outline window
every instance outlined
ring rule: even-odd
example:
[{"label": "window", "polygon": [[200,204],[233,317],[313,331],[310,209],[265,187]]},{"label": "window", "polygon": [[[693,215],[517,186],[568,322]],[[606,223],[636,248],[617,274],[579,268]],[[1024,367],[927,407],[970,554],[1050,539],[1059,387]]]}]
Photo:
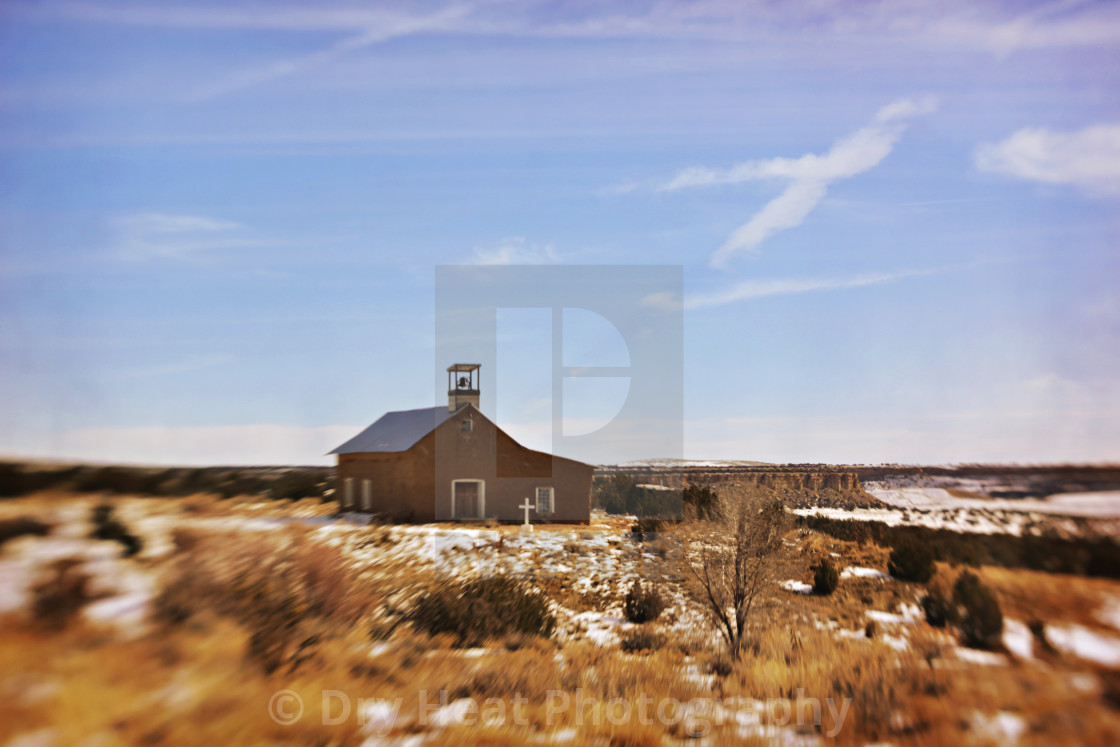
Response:
[{"label": "window", "polygon": [[371,481],[365,478],[362,482],[362,506],[363,510],[368,511],[372,509],[371,488]]},{"label": "window", "polygon": [[344,484],[343,499],[342,504],[344,508],[351,508],[353,505],[353,478],[344,478]]},{"label": "window", "polygon": [[553,512],[553,501],[554,489],[551,487],[538,487],[536,490],[536,501],[537,505],[536,509],[537,513],[548,514]]},{"label": "window", "polygon": [[469,419],[465,419],[461,421],[461,432],[466,433],[472,432],[473,426],[473,422]]}]

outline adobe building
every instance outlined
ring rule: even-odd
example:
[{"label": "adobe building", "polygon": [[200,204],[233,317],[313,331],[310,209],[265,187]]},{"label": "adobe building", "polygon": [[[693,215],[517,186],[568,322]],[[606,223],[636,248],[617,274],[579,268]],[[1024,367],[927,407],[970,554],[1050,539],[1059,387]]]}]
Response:
[{"label": "adobe building", "polygon": [[526,500],[530,504],[529,521],[536,523],[590,523],[592,465],[526,448],[500,429],[479,410],[479,364],[456,364],[449,367],[448,406],[386,413],[369,427],[331,452],[338,455],[336,490],[341,511],[358,511],[385,515],[396,520],[418,522],[494,519],[505,522],[524,522]]}]

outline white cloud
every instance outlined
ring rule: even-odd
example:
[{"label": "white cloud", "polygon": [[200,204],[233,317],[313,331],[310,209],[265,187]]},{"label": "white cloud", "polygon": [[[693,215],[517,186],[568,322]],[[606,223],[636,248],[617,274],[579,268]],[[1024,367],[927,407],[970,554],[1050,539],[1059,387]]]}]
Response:
[{"label": "white cloud", "polygon": [[880,2],[852,3],[830,2],[792,3],[770,0],[730,3],[720,0],[652,0],[625,4],[583,4],[538,2],[465,4],[433,2],[398,4],[408,10],[350,2],[268,2],[268,12],[261,12],[256,3],[231,1],[210,4],[113,2],[49,2],[9,3],[0,6],[2,17],[186,29],[233,29],[313,32],[336,31],[361,35],[374,30],[388,38],[412,33],[433,32],[460,35],[497,35],[581,38],[672,38],[757,42],[761,40],[804,40],[811,43],[883,41],[906,45],[976,49],[1001,55],[1032,49],[1104,46],[1120,42],[1120,12],[1115,3],[1064,1],[1044,3],[1023,11],[1013,3],[976,3],[971,0],[899,3]]},{"label": "white cloud", "polygon": [[474,250],[473,263],[483,265],[547,264],[558,262],[559,258],[551,244],[528,244],[523,237],[510,237],[492,246],[476,246]]},{"label": "white cloud", "polygon": [[278,242],[243,236],[243,226],[235,222],[193,215],[154,213],[140,213],[117,218],[113,223],[117,236],[112,258],[130,261],[140,261],[156,259],[193,259],[203,253],[217,250],[269,246],[275,246]]},{"label": "white cloud", "polygon": [[466,14],[466,7],[452,6],[428,15],[411,16],[392,13],[387,15],[379,13],[367,19],[360,33],[345,38],[317,51],[299,56],[278,60],[259,67],[241,71],[195,90],[186,97],[187,101],[197,102],[209,100],[301,72],[306,69],[323,65],[352,52],[393,39],[424,32],[448,31],[454,28],[458,20]]},{"label": "white cloud", "polygon": [[977,49],[1003,56],[1022,50],[1108,46],[1120,42],[1120,13],[1114,3],[1051,2],[1021,13],[1014,5],[978,4],[964,0],[910,3],[785,3],[768,1],[737,3],[669,0],[631,3],[623,8],[613,4],[450,2],[417,2],[392,6],[346,2],[311,3],[275,0],[262,13],[257,3],[233,0],[224,3],[52,2],[0,4],[0,20],[59,21],[172,29],[186,31],[240,30],[310,34],[336,34],[340,37],[311,52],[277,59],[210,79],[186,92],[185,101],[205,101],[320,67],[392,39],[424,34],[470,37],[609,39],[678,39],[832,47],[842,44],[863,46],[870,39],[907,48]]},{"label": "white cloud", "polygon": [[838,278],[798,278],[751,280],[740,282],[725,289],[688,297],[682,304],[680,299],[673,294],[660,293],[651,295],[642,300],[645,305],[660,308],[697,308],[723,305],[740,301],[776,296],[849,288],[856,288],[891,283],[909,278],[933,275],[948,271],[948,267],[926,270],[910,270],[894,272],[874,273]]},{"label": "white cloud", "polygon": [[1120,124],[1106,124],[1089,127],[1075,132],[1061,133],[1042,128],[1019,130],[1002,142],[982,144],[975,152],[975,166],[982,171],[1004,174],[1026,180],[1075,186],[1093,194],[1120,195]]},{"label": "white cloud", "polygon": [[243,227],[239,223],[200,216],[175,214],[151,213],[141,213],[123,217],[119,221],[119,225],[133,231],[145,233],[172,234],[203,231],[208,232],[233,230]]},{"label": "white cloud", "polygon": [[814,181],[795,181],[778,197],[768,203],[746,223],[737,228],[719,249],[710,258],[713,267],[726,267],[730,258],[735,254],[747,250],[752,250],[776,233],[800,225],[823,199],[827,193],[828,182]]},{"label": "white cloud", "polygon": [[695,167],[683,170],[659,189],[666,191],[713,185],[732,184],[758,180],[783,179],[791,182],[783,193],[769,202],[746,223],[739,227],[712,256],[711,265],[724,268],[734,255],[753,250],[774,234],[801,224],[827,194],[828,187],[833,183],[868,171],[888,156],[912,118],[932,112],[937,106],[933,97],[926,96],[915,99],[903,99],[888,104],[877,113],[872,124],[840,139],[824,155],[808,154],[795,159],[777,158],[744,162],[724,170]]},{"label": "white cloud", "polygon": [[985,50],[1003,56],[1022,50],[1110,45],[1120,42],[1120,15],[1115,4],[1066,1],[1045,3],[1011,17],[1000,16],[998,9],[984,8],[974,4],[960,12],[939,14],[927,19],[918,36],[934,43],[958,45]]},{"label": "white cloud", "polygon": [[930,94],[918,97],[898,100],[885,106],[878,111],[875,117],[876,122],[883,123],[911,119],[916,117],[931,114],[937,110],[937,99]]},{"label": "white cloud", "polygon": [[417,16],[386,8],[351,4],[270,2],[267,13],[262,12],[256,3],[235,2],[200,4],[165,3],[157,4],[86,2],[44,3],[38,7],[13,8],[8,11],[23,17],[61,18],[66,20],[117,25],[181,29],[259,30],[304,31],[353,31],[396,27],[406,24]]}]

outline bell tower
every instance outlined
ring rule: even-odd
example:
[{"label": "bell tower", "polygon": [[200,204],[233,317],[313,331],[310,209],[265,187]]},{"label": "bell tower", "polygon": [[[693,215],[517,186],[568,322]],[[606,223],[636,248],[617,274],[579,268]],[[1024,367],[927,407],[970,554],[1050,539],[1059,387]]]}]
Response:
[{"label": "bell tower", "polygon": [[448,377],[448,399],[449,411],[453,412],[466,403],[472,404],[475,408],[479,408],[480,395],[479,386],[480,375],[479,374],[480,364],[457,363],[447,367]]}]

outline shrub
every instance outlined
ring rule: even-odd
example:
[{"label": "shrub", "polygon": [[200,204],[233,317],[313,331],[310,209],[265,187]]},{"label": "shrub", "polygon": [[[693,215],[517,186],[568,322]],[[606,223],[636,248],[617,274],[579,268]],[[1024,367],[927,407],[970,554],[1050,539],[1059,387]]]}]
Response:
[{"label": "shrub", "polygon": [[735,663],[729,655],[724,652],[720,652],[709,659],[705,668],[707,673],[715,675],[720,678],[728,677],[734,671]]},{"label": "shrub", "polygon": [[1104,537],[1089,546],[1088,558],[1085,564],[1085,575],[1116,578],[1120,569],[1120,543],[1111,537]]},{"label": "shrub", "polygon": [[318,472],[311,471],[299,472],[294,471],[285,473],[276,479],[270,490],[272,498],[296,500],[311,497],[322,497],[326,486]]},{"label": "shrub", "polygon": [[54,486],[63,479],[70,476],[71,470],[40,470],[30,469],[23,465],[10,463],[0,463],[0,498],[21,496]]},{"label": "shrub", "polygon": [[646,627],[638,627],[624,632],[620,638],[620,649],[626,653],[649,652],[662,648],[665,644],[665,636]]},{"label": "shrub", "polygon": [[683,505],[682,494],[679,490],[669,489],[661,487],[639,487],[632,502],[628,507],[630,513],[642,517],[654,517],[669,521],[678,521],[682,519],[684,510]]},{"label": "shrub", "polygon": [[653,517],[671,520],[678,520],[682,518],[683,505],[681,492],[677,490],[644,488],[636,484],[632,476],[624,473],[620,473],[607,477],[598,477],[593,480],[592,505],[596,508],[602,508],[606,513],[618,515],[629,514],[641,517]]},{"label": "shrub", "polygon": [[215,491],[221,498],[226,499],[244,495],[258,495],[269,489],[268,481],[260,477],[234,474],[221,480],[215,487]]},{"label": "shrub", "polygon": [[92,521],[95,527],[90,536],[96,539],[118,541],[124,548],[124,557],[131,557],[139,553],[143,546],[142,540],[130,532],[126,526],[115,517],[113,505],[105,503],[94,507],[92,514]]},{"label": "shrub", "polygon": [[923,542],[909,535],[902,535],[897,540],[890,554],[889,567],[889,574],[901,580],[912,581],[926,584],[932,577],[934,572],[934,557],[928,546]]},{"label": "shrub", "polygon": [[799,516],[796,522],[800,525],[829,535],[840,540],[862,544],[868,541],[883,543],[881,535],[884,531],[891,528],[881,522],[850,519],[834,519],[821,516]]},{"label": "shrub", "polygon": [[1035,618],[1028,623],[1028,627],[1034,639],[1038,644],[1041,650],[1050,653],[1054,653],[1055,649],[1049,640],[1046,633],[1046,625],[1043,620]]},{"label": "shrub", "polygon": [[46,536],[52,530],[50,525],[30,517],[16,517],[16,518],[0,520],[0,546],[9,540],[22,536]]},{"label": "shrub", "polygon": [[664,610],[667,605],[662,595],[652,583],[644,587],[639,580],[635,581],[625,596],[624,608],[625,618],[631,622],[641,624],[656,620]]},{"label": "shrub", "polygon": [[595,478],[592,493],[594,507],[601,508],[607,513],[617,515],[626,513],[630,497],[637,489],[633,479],[630,475],[619,473],[609,477]]},{"label": "shrub", "polygon": [[829,595],[833,593],[838,586],[840,578],[839,573],[829,558],[822,558],[814,568],[814,593],[821,595]]},{"label": "shrub", "polygon": [[1094,539],[1085,537],[1069,538],[1050,536],[970,533],[941,528],[905,526],[890,526],[880,521],[859,521],[847,519],[833,519],[821,516],[803,516],[797,518],[798,524],[846,541],[857,541],[864,530],[880,545],[894,547],[907,538],[919,540],[928,547],[936,560],[973,566],[993,565],[1011,568],[1023,567],[1046,572],[1120,578],[1120,543],[1110,537]]},{"label": "shrub", "polygon": [[640,518],[630,527],[631,539],[637,542],[643,542],[653,538],[656,535],[662,532],[664,528],[664,521],[657,518]]},{"label": "shrub", "polygon": [[852,540],[860,546],[864,546],[874,539],[871,531],[866,522],[858,521],[852,528]]},{"label": "shrub", "polygon": [[506,576],[492,576],[455,584],[446,585],[422,594],[407,617],[415,628],[430,635],[447,634],[454,636],[458,646],[477,646],[490,639],[517,633],[549,637],[555,626],[555,620],[544,597],[525,584]]},{"label": "shrub", "polygon": [[948,625],[956,625],[959,621],[959,613],[956,606],[943,592],[940,587],[935,586],[930,588],[929,592],[922,598],[921,603],[927,623],[934,627],[942,628]]},{"label": "shrub", "polygon": [[170,626],[183,624],[201,612],[215,613],[241,623],[249,633],[246,657],[270,673],[285,665],[291,673],[312,654],[319,643],[336,635],[347,633],[369,613],[374,596],[357,578],[340,549],[294,536],[245,539],[230,535],[193,535],[179,555],[174,573],[153,601],[153,617]]},{"label": "shrub", "polygon": [[971,647],[996,648],[1000,645],[1003,626],[1003,617],[998,601],[990,590],[971,571],[966,571],[958,578],[954,588],[954,601],[962,608],[963,612],[959,625],[962,642]]},{"label": "shrub", "polygon": [[876,637],[878,633],[878,624],[876,620],[869,620],[865,627],[865,638],[872,639]]},{"label": "shrub", "polygon": [[75,488],[80,492],[100,492],[116,494],[141,494],[154,495],[161,494],[162,483],[168,478],[166,472],[143,468],[109,466],[98,468],[83,468],[77,477]]},{"label": "shrub", "polygon": [[711,486],[691,484],[684,489],[683,496],[683,502],[685,506],[691,507],[690,512],[692,516],[698,519],[713,519],[719,506],[719,496]]},{"label": "shrub", "polygon": [[308,611],[297,590],[287,585],[263,583],[257,583],[246,589],[246,604],[242,610],[243,620],[250,632],[246,653],[247,657],[260,665],[266,674],[270,674],[285,664],[289,664],[289,672],[294,671],[305,657],[305,650],[321,641],[318,632],[300,631],[301,626]]},{"label": "shrub", "polygon": [[56,561],[51,567],[51,575],[32,589],[32,610],[34,618],[47,629],[56,631],[65,628],[78,614],[91,597],[88,590],[89,576],[81,570],[82,561],[74,558],[67,558]]}]

